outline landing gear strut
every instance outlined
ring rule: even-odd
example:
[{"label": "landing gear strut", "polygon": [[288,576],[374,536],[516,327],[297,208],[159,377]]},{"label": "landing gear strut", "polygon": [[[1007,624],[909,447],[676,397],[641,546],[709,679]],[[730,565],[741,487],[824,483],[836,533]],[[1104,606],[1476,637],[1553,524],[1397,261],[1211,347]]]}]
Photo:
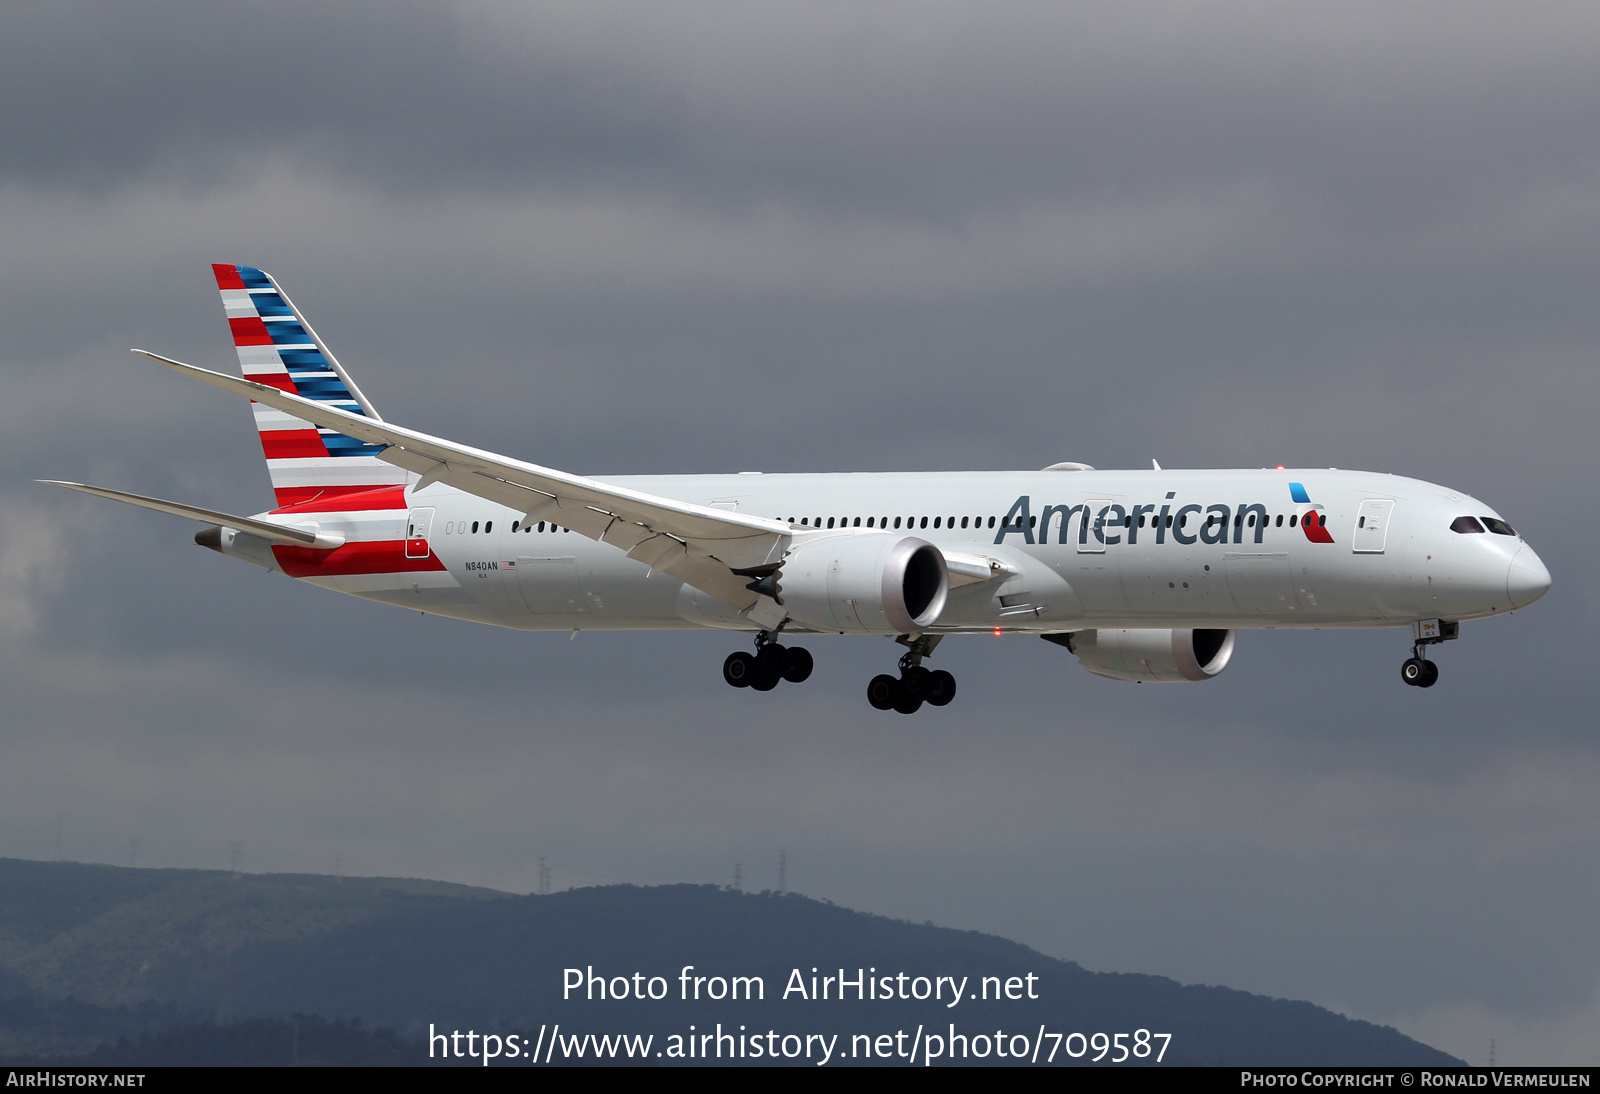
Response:
[{"label": "landing gear strut", "polygon": [[915,713],[925,702],[935,706],[945,706],[955,697],[956,683],[952,674],[943,670],[929,670],[921,666],[922,659],[930,655],[943,636],[925,634],[913,639],[902,635],[895,640],[909,649],[899,662],[900,674],[899,678],[886,674],[875,676],[869,683],[867,690],[868,701],[877,710],[892,710],[907,715]]},{"label": "landing gear strut", "polygon": [[1459,623],[1438,620],[1426,620],[1413,623],[1413,639],[1412,655],[1403,662],[1401,670],[1402,681],[1408,685],[1425,688],[1431,687],[1438,681],[1439,671],[1437,664],[1427,659],[1425,647],[1458,638],[1459,634]]},{"label": "landing gear strut", "polygon": [[809,677],[813,668],[813,659],[808,650],[800,647],[785,647],[777,642],[776,632],[761,632],[755,639],[756,651],[754,655],[741,651],[730,654],[724,662],[723,673],[725,681],[731,686],[740,688],[747,687],[757,691],[771,691],[782,681],[801,683]]}]

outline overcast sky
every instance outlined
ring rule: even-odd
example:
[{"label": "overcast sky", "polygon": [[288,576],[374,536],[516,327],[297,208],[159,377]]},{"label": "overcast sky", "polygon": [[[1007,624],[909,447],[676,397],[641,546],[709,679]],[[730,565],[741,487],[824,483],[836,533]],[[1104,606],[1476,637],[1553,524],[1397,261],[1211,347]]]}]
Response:
[{"label": "overcast sky", "polygon": [[[61,3],[0,11],[0,856],[129,862],[221,868],[240,839],[247,869],[406,874],[529,890],[546,855],[558,884],[701,881],[771,887],[782,847],[792,888],[860,909],[1001,933],[1095,969],[1148,972],[1308,1000],[1398,1028],[1479,1064],[1494,1036],[1502,1063],[1600,1062],[1600,737],[1595,731],[1593,509],[1600,379],[1600,23],[1591,4],[781,4]],[[247,406],[128,356],[134,344],[222,370],[236,367],[208,263],[257,264],[276,275],[388,419],[578,473],[1017,468],[1075,459],[1103,467],[1341,466],[1409,474],[1482,496],[1524,532],[1554,574],[1552,593],[1526,612],[1464,627],[1430,692],[1401,685],[1404,632],[1243,633],[1229,671],[1203,686],[1137,687],[1090,677],[1062,648],[1030,638],[952,638],[935,659],[961,681],[955,704],[907,719],[870,710],[863,685],[897,655],[887,639],[816,639],[813,680],[760,696],[720,682],[732,635],[529,635],[422,617],[291,583],[194,547],[193,524],[31,484],[64,477],[251,513],[271,501]]]}]

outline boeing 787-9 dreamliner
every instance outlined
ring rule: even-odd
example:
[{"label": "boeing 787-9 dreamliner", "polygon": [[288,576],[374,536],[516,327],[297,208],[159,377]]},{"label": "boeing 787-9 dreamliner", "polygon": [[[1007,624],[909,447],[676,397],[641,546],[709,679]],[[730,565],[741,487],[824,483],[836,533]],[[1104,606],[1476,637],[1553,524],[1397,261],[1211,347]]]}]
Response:
[{"label": "boeing 787-9 dreamliner", "polygon": [[899,673],[874,675],[866,690],[873,707],[907,714],[954,698],[954,676],[922,665],[948,634],[1031,633],[1066,647],[1090,673],[1125,681],[1203,682],[1228,666],[1238,628],[1408,628],[1412,648],[1400,672],[1405,684],[1431,688],[1439,675],[1428,649],[1458,636],[1461,623],[1526,608],[1549,589],[1550,575],[1530,545],[1489,505],[1453,489],[1389,474],[1329,469],[1100,470],[1075,462],[1033,471],[577,476],[385,422],[272,277],[249,266],[213,266],[243,379],[135,350],[175,372],[251,399],[277,505],[250,518],[72,482],[57,485],[204,522],[199,545],[285,576],[404,608],[521,630],[670,630],[716,628],[754,635],[754,649],[730,653],[722,668],[727,684],[762,691],[810,676],[812,655],[792,640],[805,635],[874,633],[900,643]]}]

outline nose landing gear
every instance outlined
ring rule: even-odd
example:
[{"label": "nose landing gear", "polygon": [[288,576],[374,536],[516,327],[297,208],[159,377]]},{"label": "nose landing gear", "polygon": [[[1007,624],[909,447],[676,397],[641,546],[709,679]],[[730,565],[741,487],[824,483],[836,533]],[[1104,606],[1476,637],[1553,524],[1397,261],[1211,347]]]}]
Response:
[{"label": "nose landing gear", "polygon": [[902,714],[913,714],[926,702],[934,706],[945,706],[955,697],[956,685],[953,675],[943,670],[929,670],[921,666],[921,659],[930,655],[943,636],[923,635],[913,640],[903,635],[895,640],[908,647],[909,652],[901,657],[899,665],[901,671],[899,678],[886,674],[875,676],[869,683],[867,691],[868,702],[876,709],[895,711]]},{"label": "nose landing gear", "polygon": [[1439,677],[1438,665],[1426,658],[1426,647],[1458,638],[1459,634],[1459,623],[1434,619],[1413,622],[1413,640],[1412,655],[1402,663],[1401,672],[1403,682],[1410,686],[1425,688],[1433,687]]},{"label": "nose landing gear", "polygon": [[1421,656],[1422,650],[1418,647],[1412,656],[1403,662],[1401,671],[1402,679],[1406,684],[1425,688],[1433,686],[1437,682],[1439,670],[1437,665]]},{"label": "nose landing gear", "polygon": [[741,651],[729,655],[723,665],[724,680],[731,686],[739,688],[748,687],[757,691],[771,691],[782,681],[802,683],[811,675],[814,662],[809,651],[801,647],[786,647],[778,643],[774,633],[763,632],[755,639],[756,651],[754,655]]}]

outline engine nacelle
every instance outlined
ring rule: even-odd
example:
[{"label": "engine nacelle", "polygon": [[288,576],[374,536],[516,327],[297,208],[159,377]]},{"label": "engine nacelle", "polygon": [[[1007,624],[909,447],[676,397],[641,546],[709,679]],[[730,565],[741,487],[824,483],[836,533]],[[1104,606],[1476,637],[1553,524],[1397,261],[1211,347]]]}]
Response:
[{"label": "engine nacelle", "polygon": [[1111,679],[1162,682],[1200,682],[1216,676],[1227,666],[1234,649],[1236,631],[1213,629],[1098,629],[1066,634],[1064,643],[1058,635],[1044,636],[1067,646],[1088,671]]},{"label": "engine nacelle", "polygon": [[799,624],[815,630],[851,633],[916,634],[934,624],[942,612],[949,592],[948,570],[942,554],[932,543],[916,538],[876,532],[861,532],[802,541],[788,552],[776,579],[778,596],[786,612]]}]

